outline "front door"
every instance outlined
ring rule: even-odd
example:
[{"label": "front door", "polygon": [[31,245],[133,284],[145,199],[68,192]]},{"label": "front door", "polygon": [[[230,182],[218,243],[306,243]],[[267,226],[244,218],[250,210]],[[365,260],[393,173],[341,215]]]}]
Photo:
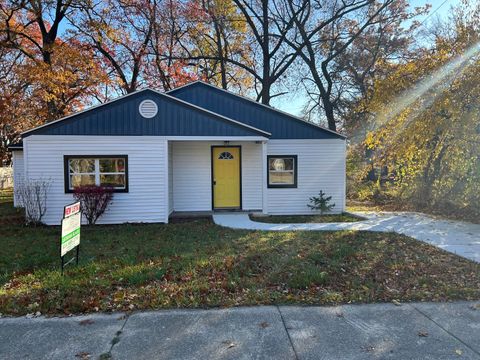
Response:
[{"label": "front door", "polygon": [[224,146],[226,147],[212,146],[212,173],[213,209],[237,209],[241,208],[241,196],[240,192],[241,184],[240,180],[241,176],[240,171],[240,159],[241,153],[240,146]]}]

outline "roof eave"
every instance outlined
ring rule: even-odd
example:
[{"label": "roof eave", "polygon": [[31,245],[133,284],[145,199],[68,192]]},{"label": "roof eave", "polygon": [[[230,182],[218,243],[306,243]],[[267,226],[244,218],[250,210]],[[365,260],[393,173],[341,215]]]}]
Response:
[{"label": "roof eave", "polygon": [[9,146],[6,148],[10,151],[16,151],[23,150],[23,146],[21,145],[17,146],[15,145],[11,145],[13,146]]}]

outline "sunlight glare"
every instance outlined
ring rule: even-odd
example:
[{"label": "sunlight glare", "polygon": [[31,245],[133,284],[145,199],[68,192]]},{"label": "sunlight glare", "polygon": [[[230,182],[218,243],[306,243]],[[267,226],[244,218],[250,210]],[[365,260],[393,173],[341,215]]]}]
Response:
[{"label": "sunlight glare", "polygon": [[[448,88],[455,79],[480,51],[480,42],[477,42],[461,55],[451,60],[437,70],[425,79],[419,82],[413,87],[403,92],[390,102],[391,110],[385,113],[378,114],[374,126],[370,131],[377,129],[383,126],[393,119],[416,102],[420,100],[419,106],[413,109],[404,123],[402,129],[406,127],[414,118],[420,114],[432,104],[438,95]],[[429,91],[437,90],[433,92]]]}]

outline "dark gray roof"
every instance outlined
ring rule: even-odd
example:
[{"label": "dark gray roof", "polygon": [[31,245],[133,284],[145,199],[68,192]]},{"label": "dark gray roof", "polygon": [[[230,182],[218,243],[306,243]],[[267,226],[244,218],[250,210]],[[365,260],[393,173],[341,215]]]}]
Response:
[{"label": "dark gray roof", "polygon": [[[253,127],[211,112],[168,95],[149,89],[145,89],[123,97],[105,104],[100,105],[33,129],[25,132],[21,135],[25,137],[33,134],[52,135],[120,135],[139,136],[143,135],[162,136],[258,136],[269,137],[269,133]],[[148,99],[155,101],[158,107],[158,114],[150,119],[142,117],[138,110],[140,103]]]},{"label": "dark gray roof", "polygon": [[272,134],[271,139],[319,139],[340,138],[345,139],[345,136],[330,130],[311,123],[307,122],[302,119],[238,95],[232,93],[203,82],[197,81],[170,91],[167,93],[188,102],[222,115],[249,125],[266,131]]}]

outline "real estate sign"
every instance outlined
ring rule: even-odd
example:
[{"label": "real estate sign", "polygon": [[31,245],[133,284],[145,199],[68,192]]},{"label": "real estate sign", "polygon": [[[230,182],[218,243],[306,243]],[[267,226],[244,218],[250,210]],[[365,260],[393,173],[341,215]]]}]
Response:
[{"label": "real estate sign", "polygon": [[62,222],[61,249],[61,258],[69,251],[80,245],[80,230],[81,222],[80,203],[78,202],[70,205],[65,206],[64,215]]},{"label": "real estate sign", "polygon": [[64,207],[64,213],[63,217],[66,218],[72,215],[74,215],[78,213],[80,213],[80,202],[76,202],[76,203],[71,204]]}]

